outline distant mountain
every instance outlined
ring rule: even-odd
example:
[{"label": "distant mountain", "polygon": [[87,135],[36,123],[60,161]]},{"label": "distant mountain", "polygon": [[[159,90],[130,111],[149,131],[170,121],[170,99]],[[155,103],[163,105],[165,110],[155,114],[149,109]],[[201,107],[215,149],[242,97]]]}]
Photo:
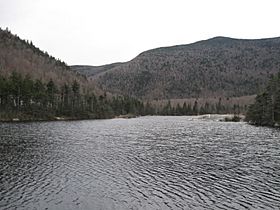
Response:
[{"label": "distant mountain", "polygon": [[93,76],[106,71],[116,67],[122,64],[123,63],[113,63],[111,64],[99,66],[80,65],[76,65],[70,66],[71,69],[84,75],[89,76]]},{"label": "distant mountain", "polygon": [[184,98],[211,97],[234,97],[255,94],[264,87],[268,80],[269,75],[280,71],[280,38],[249,40],[235,39],[224,37],[216,37],[211,39],[197,42],[192,44],[158,48],[144,52],[129,62],[109,65],[101,67],[89,67],[80,70],[76,68],[79,72],[88,76],[103,90],[119,94],[125,94],[145,99],[161,99]]}]

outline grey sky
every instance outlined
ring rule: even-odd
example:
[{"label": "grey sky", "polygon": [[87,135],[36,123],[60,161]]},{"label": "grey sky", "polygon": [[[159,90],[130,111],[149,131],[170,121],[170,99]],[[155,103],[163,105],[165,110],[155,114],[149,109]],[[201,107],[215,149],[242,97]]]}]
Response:
[{"label": "grey sky", "polygon": [[78,64],[100,65],[120,61],[128,61],[143,51],[153,48],[158,47],[189,43],[203,39],[207,39],[216,36],[227,36],[237,38],[264,38],[280,36],[279,17],[280,0],[274,0],[159,0],[40,0],[0,0],[0,27],[4,28],[8,27],[12,32],[24,39],[32,40],[34,44],[41,49],[71,65]]}]

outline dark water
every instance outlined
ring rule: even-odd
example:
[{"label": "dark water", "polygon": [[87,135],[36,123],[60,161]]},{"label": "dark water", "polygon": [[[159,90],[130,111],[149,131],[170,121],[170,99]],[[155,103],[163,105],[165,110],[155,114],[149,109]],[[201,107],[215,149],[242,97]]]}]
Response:
[{"label": "dark water", "polygon": [[244,123],[228,123],[209,121],[187,117],[145,117],[134,119],[123,119],[88,121],[0,124],[0,209],[178,209],[280,209],[280,131],[275,129],[256,127],[250,126]]}]

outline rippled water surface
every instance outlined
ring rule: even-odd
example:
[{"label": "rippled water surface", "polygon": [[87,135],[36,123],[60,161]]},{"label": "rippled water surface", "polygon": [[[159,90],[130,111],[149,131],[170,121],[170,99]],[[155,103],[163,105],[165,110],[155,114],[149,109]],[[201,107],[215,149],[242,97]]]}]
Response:
[{"label": "rippled water surface", "polygon": [[209,121],[191,117],[141,117],[143,118],[62,122],[22,123],[8,123],[0,124],[0,209],[178,209],[280,209],[280,130],[251,126],[244,123],[229,123]]}]

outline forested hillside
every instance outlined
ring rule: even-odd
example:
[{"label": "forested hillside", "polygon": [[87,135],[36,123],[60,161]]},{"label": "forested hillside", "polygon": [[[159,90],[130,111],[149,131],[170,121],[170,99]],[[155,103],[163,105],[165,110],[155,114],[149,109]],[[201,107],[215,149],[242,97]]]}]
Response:
[{"label": "forested hillside", "polygon": [[0,29],[0,121],[21,120],[36,120],[65,119],[110,118],[116,116],[129,114],[138,115],[143,114],[144,110],[143,103],[133,98],[121,96],[116,96],[107,97],[107,93],[97,91],[92,82],[89,82],[86,77],[74,72],[63,62],[51,56],[34,46],[32,42],[23,40],[6,30]]},{"label": "forested hillside", "polygon": [[42,51],[38,48],[30,41],[20,39],[17,35],[13,35],[8,29],[4,30],[0,29],[0,74],[4,76],[10,76],[13,71],[18,72],[23,75],[28,75],[34,79],[39,79],[43,81],[43,82],[47,82],[51,79],[59,85],[63,85],[65,83],[70,83],[76,80],[80,83],[84,85],[88,85],[85,77],[78,74],[70,70],[70,68],[62,61],[51,56],[46,52]]},{"label": "forested hillside", "polygon": [[[98,74],[93,73],[92,78],[101,89],[114,93],[121,94],[125,94],[145,99],[201,98],[220,97],[233,97],[257,94],[264,87],[268,80],[270,74],[276,74],[280,68],[280,38],[276,38],[255,40],[248,40],[234,39],[222,37],[215,38],[187,45],[182,45],[155,49],[144,52],[129,62],[114,66],[110,69],[106,69]],[[90,70],[86,74],[90,76]]]},{"label": "forested hillside", "polygon": [[86,76],[91,77],[95,75],[99,74],[106,71],[118,66],[122,64],[123,63],[112,63],[114,64],[110,64],[101,66],[96,66],[80,65],[76,65],[70,66],[71,70],[75,71],[81,74]]},{"label": "forested hillside", "polygon": [[246,117],[247,121],[248,121],[253,124],[258,125],[267,125],[269,126],[280,125],[280,73],[278,73],[278,74],[270,79],[269,83],[263,92],[256,97],[255,102],[255,103],[250,106]]}]

